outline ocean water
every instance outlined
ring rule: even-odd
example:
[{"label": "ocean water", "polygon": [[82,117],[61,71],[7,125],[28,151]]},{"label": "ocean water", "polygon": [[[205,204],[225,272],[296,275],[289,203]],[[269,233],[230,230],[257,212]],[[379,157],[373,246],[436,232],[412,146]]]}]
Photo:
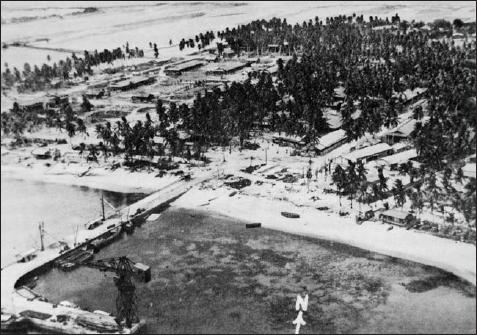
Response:
[{"label": "ocean water", "polygon": [[[38,226],[40,222],[44,222],[44,228],[47,233],[44,240],[46,245],[52,244],[66,236],[85,229],[84,224],[101,216],[101,208],[100,199],[103,191],[86,187],[10,179],[1,177],[1,267],[6,266],[15,260],[14,255],[31,248],[39,248],[40,242]],[[144,197],[144,194],[126,194],[104,191],[104,196],[107,201],[117,208],[121,208]],[[105,204],[106,215],[114,214],[113,210]]]},{"label": "ocean water", "polygon": [[[147,56],[153,57],[149,48],[149,42],[157,43],[159,47],[168,46],[171,38],[175,44],[182,38],[192,38],[200,32],[221,30],[258,19],[286,18],[288,23],[293,24],[314,19],[316,15],[323,20],[327,16],[363,14],[367,19],[370,15],[389,18],[398,12],[402,19],[430,22],[438,18],[443,18],[451,21],[457,17],[465,21],[475,21],[475,1],[465,1],[440,2],[432,1],[387,1],[383,2],[369,1],[300,1],[286,2],[264,1],[257,2],[245,1],[162,2],[154,1],[125,2],[113,1],[93,2],[71,1],[52,4],[47,1],[2,1],[2,21],[1,42],[28,41],[33,45],[51,48],[64,48],[76,50],[99,50],[115,48],[129,42],[131,46],[144,49]],[[45,61],[48,54],[56,61],[58,56],[51,50],[37,50],[34,55],[24,51],[23,56],[12,48],[2,50],[2,72],[6,61],[11,69],[15,67],[22,69],[25,61],[41,66]],[[77,14],[90,6],[98,7],[98,11],[94,13]],[[29,18],[23,22],[12,23],[12,19],[23,18]],[[63,53],[64,57],[72,56],[68,53]],[[46,37],[49,41],[43,42]]]}]

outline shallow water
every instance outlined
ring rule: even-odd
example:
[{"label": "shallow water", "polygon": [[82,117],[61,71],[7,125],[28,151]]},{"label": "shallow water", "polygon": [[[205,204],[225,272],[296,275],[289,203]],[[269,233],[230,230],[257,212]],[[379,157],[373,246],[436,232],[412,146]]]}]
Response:
[{"label": "shallow water", "polygon": [[[295,296],[306,285],[310,293],[309,307],[302,333],[476,333],[476,310],[475,289],[464,284],[455,277],[437,269],[372,253],[340,244],[263,229],[245,229],[244,223],[227,217],[171,207],[156,222],[147,222],[133,234],[107,247],[95,255],[95,260],[126,255],[131,259],[152,266],[152,281],[146,284],[136,283],[140,318],[146,319],[149,333],[289,333],[295,331],[291,321],[297,316],[294,310]],[[69,273],[52,270],[40,278],[35,289],[53,302],[67,300],[92,310],[98,309],[114,313],[117,293],[111,274],[106,275],[90,268],[80,268]],[[429,281],[428,288],[419,294],[407,290],[404,285],[417,280]]]},{"label": "shallow water", "polygon": [[[40,222],[44,222],[46,231],[45,240],[45,246],[56,242],[66,236],[75,234],[77,227],[79,231],[85,229],[84,224],[101,216],[100,198],[103,191],[86,187],[18,180],[1,177],[1,263],[2,267],[14,261],[14,255],[29,249],[40,246],[40,242],[38,226]],[[144,197],[144,194],[123,194],[114,192],[104,191],[105,200],[117,208],[121,208]],[[113,210],[105,204],[105,215],[115,214]]]}]

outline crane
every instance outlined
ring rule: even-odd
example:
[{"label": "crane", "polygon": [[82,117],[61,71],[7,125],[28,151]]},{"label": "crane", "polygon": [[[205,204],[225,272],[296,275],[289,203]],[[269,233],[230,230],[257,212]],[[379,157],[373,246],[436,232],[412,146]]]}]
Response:
[{"label": "crane", "polygon": [[116,286],[118,289],[118,296],[116,300],[116,307],[118,322],[119,323],[124,319],[127,327],[131,329],[132,323],[138,323],[139,321],[137,306],[137,297],[135,293],[135,287],[131,279],[134,277],[146,283],[151,280],[151,276],[150,267],[143,264],[134,262],[125,256],[120,256],[122,257],[111,258],[80,263],[80,265],[92,268],[98,269],[103,272],[113,272],[118,276],[113,278]]}]

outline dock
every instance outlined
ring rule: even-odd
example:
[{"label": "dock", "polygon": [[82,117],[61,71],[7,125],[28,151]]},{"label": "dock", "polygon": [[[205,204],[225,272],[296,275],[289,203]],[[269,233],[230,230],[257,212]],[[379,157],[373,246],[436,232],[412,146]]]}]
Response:
[{"label": "dock", "polygon": [[[20,283],[26,278],[44,272],[46,268],[52,266],[55,262],[64,258],[66,254],[72,254],[84,249],[93,242],[119,230],[124,223],[118,217],[108,219],[101,225],[91,230],[81,231],[76,238],[77,245],[73,245],[76,237],[71,235],[63,239],[72,248],[66,253],[60,254],[60,246],[48,247],[43,251],[39,251],[36,257],[26,263],[14,263],[2,269],[1,300],[2,313],[9,313],[25,319],[27,323],[44,330],[68,334],[100,334],[100,330],[81,325],[76,321],[86,319],[93,320],[98,318],[98,314],[78,309],[58,305],[45,301],[40,301],[21,294],[16,290],[20,288]],[[195,186],[213,177],[210,172],[204,176],[187,181],[179,180],[135,203],[119,211],[123,218],[129,217],[131,221],[141,221],[153,212],[165,207]],[[118,334],[132,334],[139,333],[146,324],[142,319],[139,323],[133,324],[131,328],[122,327],[107,333]],[[45,317],[38,318],[34,315],[44,315]]]}]

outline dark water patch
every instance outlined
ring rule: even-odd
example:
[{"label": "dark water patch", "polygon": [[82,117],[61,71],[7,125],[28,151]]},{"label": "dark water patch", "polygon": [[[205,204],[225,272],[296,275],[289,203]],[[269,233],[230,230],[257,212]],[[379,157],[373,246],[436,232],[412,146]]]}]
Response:
[{"label": "dark water patch", "polygon": [[[239,332],[280,333],[293,331],[294,327],[291,323],[296,316],[294,306],[296,297],[302,286],[307,285],[310,293],[309,311],[305,317],[307,325],[301,329],[305,333],[351,333],[357,331],[375,307],[385,303],[392,291],[391,284],[409,280],[406,274],[410,266],[390,261],[385,258],[373,259],[372,254],[337,244],[265,229],[250,231],[240,221],[216,215],[208,215],[203,212],[172,208],[162,213],[158,220],[146,223],[133,234],[101,250],[95,257],[99,259],[125,255],[152,267],[152,281],[146,284],[136,283],[140,317],[148,321],[148,332],[153,333],[235,333]],[[38,287],[39,292],[54,301],[69,300],[83,306],[113,312],[117,292],[110,277],[105,278],[100,274],[90,272],[96,270],[80,268],[63,277],[60,273],[44,275]],[[433,275],[419,267],[413,271],[413,280],[424,279]]]},{"label": "dark water patch", "polygon": [[473,287],[458,279],[458,277],[450,273],[444,272],[437,275],[430,276],[426,278],[422,279],[413,280],[407,284],[402,285],[409,291],[415,293],[420,293],[429,291],[437,288],[441,286],[447,287],[451,287],[460,291],[469,297],[475,298],[476,296],[475,287]]}]

